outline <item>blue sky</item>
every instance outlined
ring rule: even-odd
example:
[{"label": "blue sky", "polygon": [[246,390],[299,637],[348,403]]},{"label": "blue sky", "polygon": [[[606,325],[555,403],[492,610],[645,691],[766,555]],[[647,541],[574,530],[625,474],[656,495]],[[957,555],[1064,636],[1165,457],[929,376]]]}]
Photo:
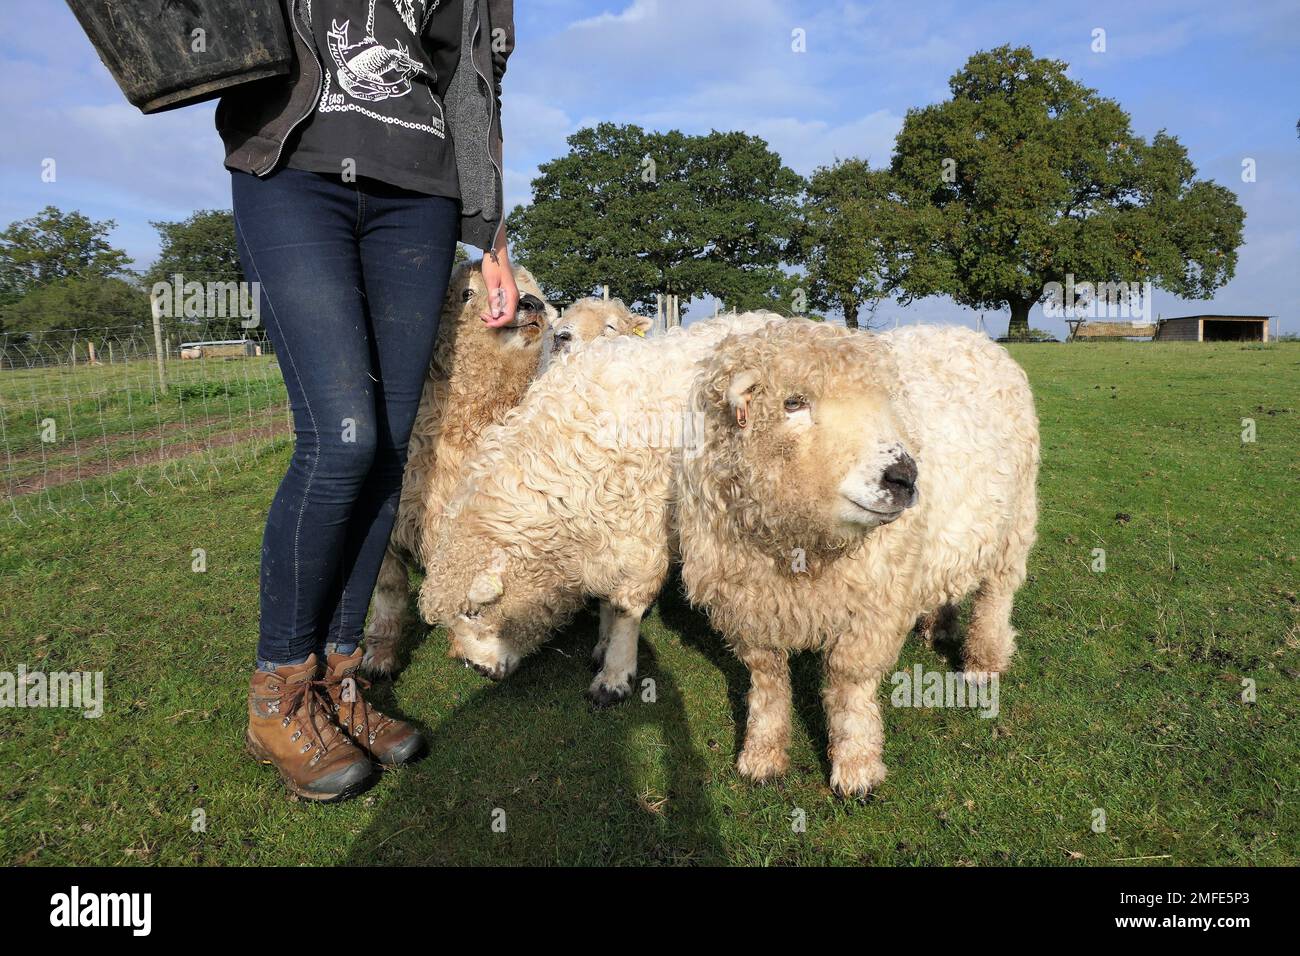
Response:
[{"label": "blue sky", "polygon": [[[1300,332],[1300,143],[1295,128],[1300,109],[1300,0],[1262,0],[1247,6],[1200,0],[1129,2],[810,3],[769,0],[517,0],[518,47],[505,82],[506,187],[508,203],[526,201],[536,165],[563,152],[568,133],[601,120],[683,130],[740,129],[764,137],[794,170],[804,173],[836,159],[859,155],[884,166],[906,109],[947,98],[947,79],[974,51],[1012,42],[1069,62],[1072,76],[1121,102],[1144,137],[1166,128],[1186,145],[1200,174],[1235,190],[1248,216],[1236,277],[1210,301],[1186,302],[1156,291],[1155,310],[1167,316],[1203,311],[1277,314],[1283,331]],[[5,135],[0,138],[0,222],[27,217],[48,203],[119,223],[112,239],[145,267],[157,254],[157,236],[149,221],[183,218],[196,208],[229,207],[229,185],[210,104],[146,118],[127,104],[64,4],[53,0],[6,0],[6,32],[0,45],[5,82],[0,87]],[[976,314],[935,297],[904,308],[885,302],[878,313],[887,321],[973,322]],[[807,52],[791,52],[791,30],[805,30]],[[56,159],[57,181],[41,182],[41,162]],[[1106,53],[1090,50],[1095,28],[1106,30]],[[1256,182],[1242,182],[1242,161],[1255,160]],[[1036,308],[1032,323],[1059,331],[1060,320],[1043,320]],[[995,332],[1005,327],[1006,314],[986,316]]]}]

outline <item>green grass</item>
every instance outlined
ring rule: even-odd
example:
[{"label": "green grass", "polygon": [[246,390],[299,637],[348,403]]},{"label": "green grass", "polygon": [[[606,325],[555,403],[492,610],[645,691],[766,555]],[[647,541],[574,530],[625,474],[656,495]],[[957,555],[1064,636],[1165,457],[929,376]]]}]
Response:
[{"label": "green grass", "polygon": [[158,390],[156,365],[149,358],[94,366],[58,366],[4,371],[0,376],[0,425],[5,453],[0,462],[8,483],[19,486],[45,474],[61,482],[78,476],[78,462],[108,469],[123,466],[163,446],[210,441],[214,435],[231,427],[266,428],[287,405],[285,389],[272,355],[237,359],[171,360],[167,361],[168,392]]},{"label": "green grass", "polygon": [[[672,587],[646,622],[639,674],[654,681],[658,699],[593,713],[582,698],[595,622],[585,616],[499,686],[447,661],[441,634],[412,635],[412,663],[395,684],[376,688],[384,702],[428,731],[432,753],[418,765],[387,774],[363,799],[321,807],[289,800],[272,773],[243,755],[244,697],[256,631],[257,566],[262,518],[289,451],[285,441],[249,465],[109,509],[89,509],[0,527],[0,669],[105,670],[107,713],[96,721],[58,710],[0,711],[0,861],[45,864],[198,863],[254,864],[405,863],[1073,864],[1291,864],[1299,862],[1300,620],[1296,504],[1300,499],[1300,347],[1097,345],[1015,347],[1036,388],[1044,439],[1040,537],[1015,614],[1021,649],[1001,688],[1000,717],[984,720],[971,710],[885,708],[889,778],[867,804],[842,804],[829,793],[816,657],[794,659],[796,714],[791,774],[780,784],[754,788],[733,769],[744,716],[745,671]],[[946,655],[908,641],[898,667],[948,668]],[[208,572],[191,572],[191,549],[207,550]],[[1241,442],[1242,418],[1257,422],[1257,442]],[[1091,572],[1092,549],[1105,548],[1107,571]],[[1257,701],[1242,702],[1242,678],[1256,681]],[[191,832],[193,810],[206,812],[206,832]],[[506,833],[492,831],[493,809],[505,810]],[[1105,832],[1092,832],[1095,807],[1106,812]],[[794,811],[806,813],[806,833],[791,830]]]}]

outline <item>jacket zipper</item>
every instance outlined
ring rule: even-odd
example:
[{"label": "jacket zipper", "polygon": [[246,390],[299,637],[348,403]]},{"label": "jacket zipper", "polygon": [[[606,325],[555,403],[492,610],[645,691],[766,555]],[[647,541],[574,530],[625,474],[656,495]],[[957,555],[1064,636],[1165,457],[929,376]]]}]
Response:
[{"label": "jacket zipper", "polygon": [[473,58],[473,50],[480,32],[482,23],[481,15],[482,11],[480,6],[476,12],[476,19],[475,30],[471,38],[470,59],[477,75],[485,84],[487,88],[489,111],[489,118],[485,141],[485,147],[489,160],[492,165],[497,176],[497,181],[501,187],[499,218],[494,224],[494,228],[489,243],[493,243],[504,219],[504,196],[503,173],[492,154],[491,147],[491,126],[495,111],[495,85],[487,79],[479,69]]},{"label": "jacket zipper", "polygon": [[309,41],[301,32],[297,14],[297,0],[290,0],[290,16],[295,32],[308,49],[317,66],[319,75],[315,94],[307,110],[296,120],[291,125],[280,142],[276,152],[270,164],[257,171],[257,176],[262,176],[274,170],[278,164],[287,140],[298,126],[315,110],[321,94],[321,80],[323,80],[323,67],[315,50],[314,43]]}]

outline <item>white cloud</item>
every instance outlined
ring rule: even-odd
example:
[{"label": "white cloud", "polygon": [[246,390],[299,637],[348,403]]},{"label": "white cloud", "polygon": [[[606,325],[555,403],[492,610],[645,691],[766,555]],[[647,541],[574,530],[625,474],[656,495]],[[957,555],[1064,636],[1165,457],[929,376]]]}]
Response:
[{"label": "white cloud", "polygon": [[599,28],[613,24],[633,24],[647,21],[659,12],[658,3],[654,0],[634,0],[629,6],[619,13],[602,12],[598,15],[577,20],[570,25],[570,29],[579,30]]}]

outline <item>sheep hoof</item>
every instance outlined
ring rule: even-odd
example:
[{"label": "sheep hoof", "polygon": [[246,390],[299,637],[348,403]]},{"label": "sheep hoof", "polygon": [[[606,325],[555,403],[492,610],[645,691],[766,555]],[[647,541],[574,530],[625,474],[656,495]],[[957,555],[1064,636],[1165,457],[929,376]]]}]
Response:
[{"label": "sheep hoof", "polygon": [[981,686],[989,682],[991,676],[1000,674],[1007,670],[1010,664],[1010,654],[996,652],[988,653],[972,653],[968,650],[963,655],[963,672],[968,683],[974,686]]},{"label": "sheep hoof", "polygon": [[935,643],[937,636],[937,625],[933,615],[923,615],[916,620],[913,630],[917,637],[923,644],[931,646]]},{"label": "sheep hoof", "polygon": [[499,663],[494,667],[489,667],[486,665],[463,658],[457,658],[464,666],[472,669],[482,676],[495,682],[499,682],[506,676],[507,668],[504,663]]},{"label": "sheep hoof", "polygon": [[842,761],[834,762],[830,781],[833,792],[842,799],[862,799],[868,797],[874,788],[884,780],[887,774],[886,766],[879,759],[871,761],[864,760]]},{"label": "sheep hoof", "polygon": [[785,774],[789,766],[789,758],[783,747],[756,747],[747,745],[742,750],[737,762],[737,771],[751,782],[757,784],[768,783]]},{"label": "sheep hoof", "polygon": [[365,651],[361,665],[362,670],[371,674],[379,676],[388,676],[397,670],[398,661],[395,644],[386,641],[373,643],[367,639],[365,646]]},{"label": "sheep hoof", "polygon": [[631,693],[630,681],[626,680],[610,685],[597,678],[587,690],[587,697],[596,708],[601,709],[615,705],[627,699]]}]

